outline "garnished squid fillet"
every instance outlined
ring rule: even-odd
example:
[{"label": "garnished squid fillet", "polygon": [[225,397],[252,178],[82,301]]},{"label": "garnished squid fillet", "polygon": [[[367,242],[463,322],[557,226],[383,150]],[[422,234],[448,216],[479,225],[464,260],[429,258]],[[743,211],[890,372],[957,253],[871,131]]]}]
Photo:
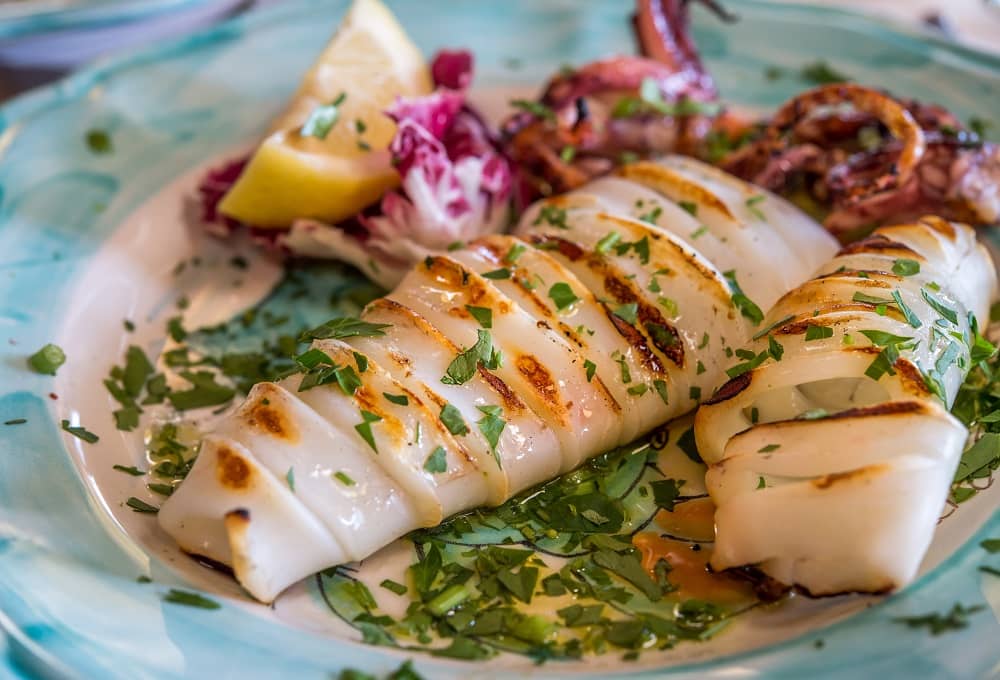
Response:
[{"label": "garnished squid fillet", "polygon": [[[694,216],[674,206],[671,219],[640,220],[626,207],[633,196],[604,181],[566,200],[609,201],[599,209],[537,205],[523,222],[518,236],[490,235],[457,250],[426,257],[390,294],[365,308],[359,333],[328,333],[297,359],[303,370],[278,382],[256,384],[245,402],[208,437],[188,478],[162,506],[158,521],[183,549],[232,565],[237,578],[258,599],[271,602],[285,587],[322,568],[362,559],[415,528],[434,526],[451,514],[502,501],[690,410],[725,378],[725,349],[746,343],[758,322],[731,282],[740,276],[773,299],[791,286],[792,271],[804,278],[805,248],[783,246],[777,230],[759,220],[752,224],[733,199],[712,198],[708,179],[683,179],[681,191],[738,244],[756,243],[750,232],[771,239],[765,250],[789,261],[780,267],[755,260],[750,244],[733,256],[719,241],[712,252],[739,273],[725,274],[686,237]],[[673,199],[620,178],[618,183],[668,209]],[[818,225],[796,216],[820,248],[833,243]],[[783,271],[765,286],[756,284],[774,270]]]},{"label": "garnished squid fillet", "polygon": [[732,377],[697,413],[695,430],[699,451],[709,467],[705,483],[717,507],[714,569],[755,566],[774,578],[813,595],[892,591],[912,580],[929,545],[966,439],[967,429],[947,411],[970,367],[991,349],[978,335],[977,319],[985,319],[996,288],[996,274],[990,257],[970,227],[927,216],[917,223],[879,228],[869,237],[843,248],[814,278],[779,299],[740,361],[728,371]]}]

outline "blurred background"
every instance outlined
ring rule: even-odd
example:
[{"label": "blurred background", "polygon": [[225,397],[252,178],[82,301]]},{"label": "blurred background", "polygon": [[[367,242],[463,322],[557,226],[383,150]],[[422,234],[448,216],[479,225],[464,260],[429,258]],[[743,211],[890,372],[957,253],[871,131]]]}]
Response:
[{"label": "blurred background", "polygon": [[[278,3],[283,0],[0,0],[0,102],[28,89],[53,81],[77,67],[113,53],[135,49],[154,41],[180,36],[260,7]],[[799,3],[832,6],[875,15],[913,31],[918,31],[973,48],[1000,54],[1000,0],[795,0]],[[738,13],[739,4],[750,0],[720,0]],[[577,0],[581,11],[586,11],[587,0]],[[395,0],[399,2],[420,2],[416,0]],[[497,0],[466,0],[484,2]]]}]

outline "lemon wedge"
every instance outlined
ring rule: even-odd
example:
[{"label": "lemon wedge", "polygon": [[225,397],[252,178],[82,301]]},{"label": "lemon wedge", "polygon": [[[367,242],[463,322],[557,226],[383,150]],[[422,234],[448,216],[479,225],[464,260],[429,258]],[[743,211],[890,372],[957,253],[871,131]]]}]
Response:
[{"label": "lemon wedge", "polygon": [[427,64],[394,16],[379,0],[355,0],[333,38],[307,73],[284,113],[272,123],[269,133],[253,155],[243,173],[220,203],[221,213],[259,227],[287,228],[296,218],[312,218],[333,223],[354,215],[400,182],[387,149],[395,131],[395,123],[382,113],[398,96],[415,96],[431,93],[433,86]]}]

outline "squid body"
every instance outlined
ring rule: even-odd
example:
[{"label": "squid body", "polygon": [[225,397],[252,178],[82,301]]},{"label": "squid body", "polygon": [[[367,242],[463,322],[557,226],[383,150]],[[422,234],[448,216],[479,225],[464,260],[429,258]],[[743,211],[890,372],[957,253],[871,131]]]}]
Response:
[{"label": "squid body", "polygon": [[334,326],[301,357],[302,372],[277,382],[256,384],[244,402],[204,439],[194,469],[159,511],[159,523],[185,550],[232,566],[237,579],[255,597],[267,603],[294,582],[326,567],[362,559],[416,528],[436,525],[449,515],[480,506],[493,505],[690,410],[725,380],[726,354],[748,342],[760,322],[758,306],[769,307],[836,252],[836,242],[814,222],[785,201],[695,160],[670,157],[626,166],[619,173],[529,208],[514,236],[490,235],[461,249],[426,257],[389,295],[370,304],[361,315],[367,331],[354,335]]},{"label": "squid body", "polygon": [[909,582],[915,575],[941,513],[967,437],[966,428],[947,411],[971,365],[977,334],[976,319],[985,319],[996,288],[996,275],[990,256],[969,227],[929,216],[915,223],[881,228],[868,237],[846,247],[810,280],[782,297],[772,308],[739,363],[729,368],[732,378],[697,412],[695,432],[700,453],[709,466],[706,483],[715,504],[717,540],[711,563],[716,570],[754,565],[773,578],[814,595],[891,591]]}]

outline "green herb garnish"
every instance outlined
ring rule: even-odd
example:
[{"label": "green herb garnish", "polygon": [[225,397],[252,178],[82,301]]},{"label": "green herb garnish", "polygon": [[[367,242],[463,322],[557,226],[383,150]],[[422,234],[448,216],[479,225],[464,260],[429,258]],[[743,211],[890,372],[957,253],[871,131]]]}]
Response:
[{"label": "green herb garnish", "polygon": [[469,430],[459,410],[451,404],[445,404],[442,408],[439,416],[441,421],[452,435],[463,436],[468,434]]},{"label": "green herb garnish", "polygon": [[33,370],[38,373],[50,375],[56,375],[58,368],[66,362],[66,356],[62,349],[55,344],[49,343],[28,358],[29,367]]},{"label": "green herb garnish", "polygon": [[99,437],[82,426],[72,426],[69,420],[61,420],[61,428],[66,432],[88,443],[95,443],[99,441]]},{"label": "green herb garnish", "polygon": [[361,408],[360,413],[363,421],[353,427],[361,437],[365,440],[375,453],[379,453],[378,452],[371,426],[371,424],[382,421],[382,417]]},{"label": "green herb garnish", "polygon": [[330,104],[320,104],[312,111],[300,130],[300,134],[304,137],[314,137],[324,141],[339,119],[340,115],[340,107],[346,99],[346,92],[341,92]]},{"label": "green herb garnish", "polygon": [[548,295],[556,306],[557,310],[561,312],[580,300],[575,294],[569,284],[562,282],[557,282],[549,288]]},{"label": "green herb garnish", "polygon": [[222,606],[217,602],[197,593],[176,589],[171,589],[168,593],[163,596],[163,601],[170,603],[211,610],[219,609]]},{"label": "green herb garnish", "polygon": [[424,462],[423,469],[428,472],[435,474],[446,472],[447,468],[446,453],[445,449],[439,444],[431,453]]}]

